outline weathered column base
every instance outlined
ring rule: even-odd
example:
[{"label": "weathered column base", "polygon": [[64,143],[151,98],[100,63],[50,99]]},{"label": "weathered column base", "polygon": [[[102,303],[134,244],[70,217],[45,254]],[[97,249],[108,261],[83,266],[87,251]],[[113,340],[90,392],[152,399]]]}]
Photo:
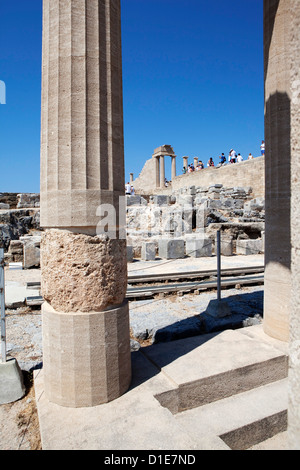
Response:
[{"label": "weathered column base", "polygon": [[65,313],[56,311],[46,301],[42,307],[43,331],[43,364],[45,393],[49,401],[65,407],[90,407],[109,402],[119,397],[128,390],[131,380],[131,368],[129,326],[129,313],[128,302],[126,301],[120,306],[100,312],[81,313],[83,312]]},{"label": "weathered column base", "polygon": [[264,291],[264,316],[263,327],[266,334],[272,337],[285,342],[289,342],[289,322],[291,283],[291,277],[289,269],[281,266],[279,263],[272,263],[266,266],[265,272]]}]

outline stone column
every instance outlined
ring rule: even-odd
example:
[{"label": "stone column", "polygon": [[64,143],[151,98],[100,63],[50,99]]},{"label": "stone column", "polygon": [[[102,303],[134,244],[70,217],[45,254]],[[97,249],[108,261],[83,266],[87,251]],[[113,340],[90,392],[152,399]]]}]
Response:
[{"label": "stone column", "polygon": [[[42,292],[45,302],[42,309],[43,327],[43,367],[45,392],[49,400],[60,405],[74,407],[94,406],[117,398],[128,389],[131,379],[131,367],[128,305],[125,300],[127,284],[127,267],[126,240],[121,237],[123,216],[119,209],[119,197],[124,195],[124,166],[120,0],[43,0],[42,110],[41,117],[41,226],[45,229],[41,246]],[[98,227],[106,209],[113,214],[109,233]]]},{"label": "stone column", "polygon": [[155,159],[155,176],[156,180],[155,182],[156,188],[159,188],[160,184],[160,157],[154,157]]},{"label": "stone column", "polygon": [[196,168],[198,164],[198,158],[196,157],[194,157],[194,167]]},{"label": "stone column", "polygon": [[300,164],[299,160],[300,150],[300,101],[299,97],[300,89],[300,11],[298,2],[291,3],[290,30],[290,51],[292,59],[291,68],[291,166],[291,237],[292,249],[291,258],[292,262],[291,266],[292,278],[291,312],[290,317],[290,346],[289,369],[289,405],[288,409],[289,423],[288,427],[289,445],[290,450],[300,450]]},{"label": "stone column", "polygon": [[183,159],[183,167],[187,169],[188,167],[188,156],[184,156]]},{"label": "stone column", "polygon": [[164,157],[162,154],[160,157],[160,188],[164,188],[165,186],[165,164]]},{"label": "stone column", "polygon": [[291,159],[290,136],[290,59],[289,48],[290,12],[290,0],[264,0],[264,40],[265,62],[265,140],[266,144],[265,167],[265,178],[266,182],[265,191],[266,208],[265,249],[265,280],[264,303],[264,331],[271,336],[284,341],[289,341],[289,322],[291,291],[291,260],[290,227]]},{"label": "stone column", "polygon": [[171,168],[172,168],[171,172],[172,176],[171,175],[172,179],[172,182],[176,176],[176,156],[172,156],[171,159],[172,157],[172,163]]},{"label": "stone column", "polygon": [[132,184],[134,180],[134,174],[132,173],[130,173],[130,184]]}]

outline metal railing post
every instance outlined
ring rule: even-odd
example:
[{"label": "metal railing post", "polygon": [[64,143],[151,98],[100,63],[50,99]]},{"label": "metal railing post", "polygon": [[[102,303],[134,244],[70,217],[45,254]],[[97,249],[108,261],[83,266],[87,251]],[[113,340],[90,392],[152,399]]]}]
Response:
[{"label": "metal railing post", "polygon": [[219,302],[221,299],[221,233],[219,229],[217,232],[217,296]]},{"label": "metal railing post", "polygon": [[1,359],[2,363],[6,363],[6,334],[5,313],[5,289],[4,268],[5,264],[4,263],[4,249],[0,247],[0,295],[1,317]]}]

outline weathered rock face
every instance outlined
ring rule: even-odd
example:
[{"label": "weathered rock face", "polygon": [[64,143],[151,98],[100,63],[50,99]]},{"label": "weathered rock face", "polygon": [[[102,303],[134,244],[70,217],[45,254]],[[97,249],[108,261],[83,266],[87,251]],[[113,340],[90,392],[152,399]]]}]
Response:
[{"label": "weathered rock face", "polygon": [[116,306],[122,304],[126,294],[127,284],[127,271],[126,240],[110,239],[104,236],[90,236],[82,234],[76,234],[66,230],[51,229],[47,231],[47,237],[43,232],[41,247],[42,291],[45,300],[56,310],[63,312],[100,312],[111,306]]},{"label": "weathered rock face", "polygon": [[[161,239],[167,237],[183,239],[186,245],[185,255],[189,254],[188,244],[195,242],[189,238],[195,236],[198,240],[200,234],[206,234],[211,240],[214,246],[216,231],[222,230],[222,237],[230,238],[230,245],[226,252],[233,254],[236,250],[238,240],[256,240],[261,238],[264,227],[265,211],[263,198],[253,198],[251,187],[226,187],[221,184],[215,184],[208,187],[199,187],[193,186],[174,191],[172,195],[155,195],[148,198],[144,196],[127,196],[127,244],[133,248],[133,257],[140,257],[143,244],[148,241],[156,243],[157,253]],[[263,244],[258,242],[253,254],[258,252],[257,246],[260,247],[259,252],[263,252]],[[246,254],[251,254],[251,242]]]},{"label": "weathered rock face", "polygon": [[39,230],[39,211],[34,209],[14,209],[10,210],[0,211],[0,243],[5,249],[7,251],[11,240],[18,240],[22,236],[28,233],[33,230]]},{"label": "weathered rock face", "polygon": [[37,193],[22,193],[17,195],[17,208],[27,208],[40,207],[40,195]]},{"label": "weathered rock face", "polygon": [[7,208],[9,209],[14,209],[17,207],[18,201],[18,194],[16,193],[0,193],[0,205],[3,204],[10,206]]}]

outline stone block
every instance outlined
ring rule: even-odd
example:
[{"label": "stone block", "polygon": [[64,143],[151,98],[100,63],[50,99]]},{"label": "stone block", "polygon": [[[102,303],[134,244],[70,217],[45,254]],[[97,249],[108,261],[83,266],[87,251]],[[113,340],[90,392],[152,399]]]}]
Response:
[{"label": "stone block", "polygon": [[15,358],[11,358],[6,361],[8,362],[0,363],[0,404],[4,404],[11,403],[20,399],[25,395],[25,389],[22,372]]},{"label": "stone block", "polygon": [[9,204],[1,203],[0,204],[0,210],[8,210],[10,209],[10,205]]},{"label": "stone block", "polygon": [[188,207],[193,207],[193,199],[194,199],[192,195],[188,195],[184,194],[186,195],[179,195],[179,197],[177,199],[177,204]]},{"label": "stone block", "polygon": [[261,211],[265,209],[265,202],[264,198],[255,198],[245,203],[244,208],[244,210],[248,212],[255,211]]},{"label": "stone block", "polygon": [[22,240],[23,246],[23,268],[25,269],[29,269],[35,267],[39,267],[40,265],[40,249],[41,237],[39,236],[34,236],[30,237],[21,237],[20,240]]},{"label": "stone block", "polygon": [[127,262],[132,262],[133,260],[133,246],[128,246],[127,244]]},{"label": "stone block", "polygon": [[212,255],[212,243],[211,239],[203,235],[198,238],[190,239],[186,239],[186,255],[196,258],[203,257],[211,257]]},{"label": "stone block", "polygon": [[209,315],[215,318],[222,318],[228,316],[230,316],[232,312],[226,300],[220,299],[221,300],[215,299],[214,299],[209,302],[206,312]]},{"label": "stone block", "polygon": [[233,239],[230,237],[225,237],[221,235],[221,255],[226,256],[232,256],[233,254]]},{"label": "stone block", "polygon": [[163,239],[159,241],[159,255],[161,258],[168,259],[177,259],[184,258],[185,254],[185,245],[184,240],[177,239],[173,239],[169,238],[171,239]]},{"label": "stone block", "polygon": [[167,195],[155,195],[150,198],[150,199],[153,204],[161,206],[162,205],[168,205],[170,202],[170,197]]},{"label": "stone block", "polygon": [[144,242],[142,243],[141,254],[141,259],[145,261],[155,260],[156,254],[156,244],[152,242]]},{"label": "stone block", "polygon": [[137,195],[127,195],[126,198],[126,204],[127,206],[138,205],[147,205],[147,203],[146,199],[141,196]]},{"label": "stone block", "polygon": [[196,187],[194,186],[192,186],[188,188],[188,194],[194,196],[196,195]]},{"label": "stone block", "polygon": [[17,208],[33,208],[40,207],[40,195],[37,193],[23,193],[17,195],[18,202],[17,204]]},{"label": "stone block", "polygon": [[[126,239],[111,239],[105,236],[92,236],[85,234],[78,234],[65,230],[49,229],[42,235],[41,253],[42,296],[57,310],[65,312],[79,312],[101,311],[113,305],[120,305],[125,297],[127,288],[127,266]],[[66,295],[66,292],[72,292],[72,295]]]},{"label": "stone block", "polygon": [[162,212],[162,217],[161,221],[162,225],[162,234],[168,234],[179,236],[183,233],[184,228],[183,221],[183,211],[179,209],[177,210],[172,209],[174,208],[165,208],[167,209]]},{"label": "stone block", "polygon": [[43,364],[45,393],[50,402],[63,406],[75,408],[96,406],[114,400],[127,391],[131,381],[131,358],[128,302],[126,300],[122,305],[99,312],[70,312],[66,313],[54,310],[46,301],[42,307],[43,335]]},{"label": "stone block", "polygon": [[208,213],[207,204],[205,203],[203,204],[201,204],[196,210],[196,229],[199,230],[204,230],[204,229],[207,225],[207,217]]},{"label": "stone block", "polygon": [[9,253],[13,254],[11,255],[19,254],[23,254],[23,243],[19,240],[11,240],[9,247]]},{"label": "stone block", "polygon": [[260,239],[240,239],[236,241],[236,254],[245,255],[250,255],[262,253],[262,248],[263,250],[262,244],[262,240]]}]

